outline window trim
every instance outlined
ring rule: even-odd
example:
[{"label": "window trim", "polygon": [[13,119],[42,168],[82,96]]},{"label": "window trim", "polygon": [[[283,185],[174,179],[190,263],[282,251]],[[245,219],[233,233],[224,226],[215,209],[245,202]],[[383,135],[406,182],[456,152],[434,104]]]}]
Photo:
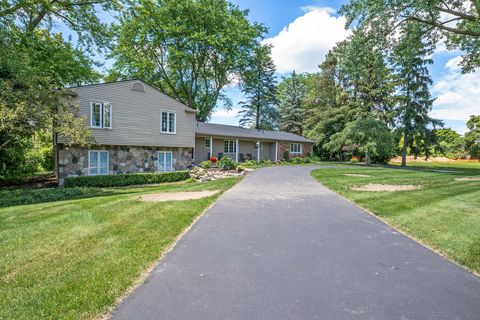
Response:
[{"label": "window trim", "polygon": [[[88,172],[88,176],[108,175],[110,174],[109,165],[110,165],[109,152],[108,150],[88,150],[88,164],[87,168]],[[101,153],[104,152],[107,154],[107,173],[105,174],[100,173],[100,153]],[[97,159],[98,163],[97,168],[97,173],[91,173],[91,153],[93,153],[94,152],[98,154]]]},{"label": "window trim", "polygon": [[[113,104],[110,102],[106,101],[94,100],[90,100],[90,128],[99,129],[112,129],[113,119]],[[100,106],[100,125],[98,126],[93,125],[93,108],[94,104],[99,104]],[[105,104],[108,104],[110,108],[110,123],[108,127],[105,126]]]},{"label": "window trim", "polygon": [[[177,112],[163,109],[161,110],[160,111],[160,133],[165,134],[176,134],[177,124]],[[162,128],[162,116],[164,112],[167,113],[167,131],[163,131]],[[169,116],[170,114],[174,114],[174,131],[172,132],[169,131],[170,127]]]},{"label": "window trim", "polygon": [[[204,148],[208,149],[206,148],[210,149],[211,145],[211,141],[210,138],[205,138],[204,147]],[[208,141],[208,145],[207,147],[207,143]]]},{"label": "window trim", "polygon": [[[232,139],[225,139],[224,142],[224,153],[227,154],[236,154],[236,148],[237,148],[236,144],[236,140]],[[233,150],[231,153],[230,146],[230,142],[233,142]],[[228,151],[226,150],[225,145],[225,144],[228,140]]]},{"label": "window trim", "polygon": [[[161,150],[157,151],[157,172],[161,173],[166,172],[173,172],[175,171],[173,163],[174,162],[173,153],[172,151],[164,151]],[[162,153],[167,154],[167,153],[171,154],[171,169],[170,171],[164,170],[165,171],[160,171],[159,160],[160,162],[160,153]],[[166,160],[165,158],[164,160]],[[165,162],[166,164],[166,161]]]},{"label": "window trim", "polygon": [[[103,128],[108,129],[112,129],[113,117],[113,104],[107,101],[105,101],[104,100],[103,105],[102,122]],[[108,104],[110,109],[110,123],[108,127],[105,126],[105,118],[104,120],[105,112],[105,104]]]},{"label": "window trim", "polygon": [[[290,153],[293,154],[302,154],[303,145],[300,143],[290,143]],[[293,150],[293,145],[297,145],[299,146],[299,150],[298,152],[294,151]]]}]

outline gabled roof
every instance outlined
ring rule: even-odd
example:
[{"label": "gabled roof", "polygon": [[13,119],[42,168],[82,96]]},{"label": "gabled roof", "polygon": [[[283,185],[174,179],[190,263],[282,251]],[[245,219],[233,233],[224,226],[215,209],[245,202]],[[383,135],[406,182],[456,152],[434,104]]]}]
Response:
[{"label": "gabled roof", "polygon": [[197,122],[196,129],[196,135],[209,136],[216,136],[236,138],[256,139],[263,140],[283,141],[302,142],[313,143],[313,141],[304,137],[291,133],[279,131],[260,130],[244,128],[245,127],[209,123]]},{"label": "gabled roof", "polygon": [[183,103],[167,94],[158,88],[147,83],[139,79],[130,79],[128,80],[120,80],[108,82],[89,84],[82,85],[69,87],[67,88],[69,92],[75,92],[74,89],[77,88],[92,86],[104,86],[113,85],[122,82],[142,83],[142,84],[151,88],[155,90],[169,98],[177,103],[182,104],[186,112],[193,113],[198,113],[198,111],[191,108],[187,106]]}]

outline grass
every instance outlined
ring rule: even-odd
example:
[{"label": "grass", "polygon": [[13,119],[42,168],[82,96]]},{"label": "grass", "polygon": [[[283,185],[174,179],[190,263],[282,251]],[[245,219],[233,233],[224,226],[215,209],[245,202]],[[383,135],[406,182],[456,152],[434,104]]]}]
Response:
[{"label": "grass", "polygon": [[[311,173],[316,179],[329,188],[356,203],[379,217],[391,225],[415,238],[454,261],[480,275],[480,181],[456,181],[455,178],[468,176],[473,177],[480,177],[480,170],[473,169],[468,165],[469,173],[453,173],[437,172],[430,170],[387,168],[370,168],[348,167],[316,170]],[[370,183],[381,184],[408,184],[418,185],[422,188],[412,191],[378,192],[352,191],[351,187]],[[344,176],[348,173],[361,173],[372,177],[360,177]],[[460,167],[443,163],[441,168],[453,170]]]},{"label": "grass", "polygon": [[182,182],[163,185],[102,189],[89,198],[9,207],[0,210],[0,319],[85,319],[102,316],[117,301],[162,254],[175,240],[178,235],[202,212],[216,200],[217,195],[196,200],[161,202],[144,202],[136,199],[139,194],[162,192],[210,190],[226,190],[238,182],[239,177],[201,183]]}]

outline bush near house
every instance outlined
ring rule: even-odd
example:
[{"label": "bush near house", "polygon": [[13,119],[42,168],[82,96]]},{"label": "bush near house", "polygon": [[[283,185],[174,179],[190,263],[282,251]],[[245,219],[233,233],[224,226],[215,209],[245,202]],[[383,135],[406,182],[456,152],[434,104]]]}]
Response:
[{"label": "bush near house", "polygon": [[232,170],[236,168],[236,163],[229,157],[223,156],[218,162],[218,167],[223,169],[226,170]]},{"label": "bush near house", "polygon": [[291,162],[294,164],[300,164],[304,163],[304,159],[300,157],[293,157],[295,158],[291,159]]},{"label": "bush near house", "polygon": [[110,187],[134,185],[151,184],[182,181],[190,178],[188,171],[174,171],[176,172],[154,173],[123,174],[113,175],[91,176],[72,177],[65,180],[65,187]]},{"label": "bush near house", "polygon": [[212,168],[214,163],[213,161],[209,160],[204,160],[206,161],[202,161],[200,166],[204,169]]}]

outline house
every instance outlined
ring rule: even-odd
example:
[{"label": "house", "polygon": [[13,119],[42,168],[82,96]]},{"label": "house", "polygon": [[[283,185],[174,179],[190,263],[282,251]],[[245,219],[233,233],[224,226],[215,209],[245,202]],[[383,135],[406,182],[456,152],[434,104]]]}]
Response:
[{"label": "house", "polygon": [[218,157],[227,156],[239,162],[250,159],[259,160],[268,159],[272,161],[282,160],[288,149],[289,157],[304,156],[312,152],[313,144],[311,140],[291,133],[248,129],[240,127],[197,122],[195,111],[157,89],[139,80],[130,80],[82,86],[71,88],[72,102],[79,107],[78,114],[85,119],[86,125],[90,127],[96,144],[90,149],[66,145],[67,141],[62,137],[56,137],[55,141],[56,159],[55,164],[59,185],[63,185],[66,178],[73,176],[152,172],[166,172],[186,169],[209,158],[213,155]]}]

